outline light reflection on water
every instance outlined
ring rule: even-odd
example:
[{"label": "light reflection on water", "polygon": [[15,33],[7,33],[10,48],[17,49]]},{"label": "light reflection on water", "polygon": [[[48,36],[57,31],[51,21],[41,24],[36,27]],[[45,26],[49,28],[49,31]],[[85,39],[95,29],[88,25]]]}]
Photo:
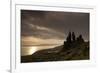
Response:
[{"label": "light reflection on water", "polygon": [[21,51],[21,56],[28,55],[30,55],[34,53],[39,50],[45,49],[54,48],[56,46],[22,46]]}]

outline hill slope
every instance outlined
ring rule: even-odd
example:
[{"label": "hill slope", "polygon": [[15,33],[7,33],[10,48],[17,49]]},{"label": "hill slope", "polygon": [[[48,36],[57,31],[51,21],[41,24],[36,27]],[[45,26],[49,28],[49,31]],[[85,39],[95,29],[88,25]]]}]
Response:
[{"label": "hill slope", "polygon": [[70,60],[85,60],[89,59],[89,43],[85,42],[81,44],[80,44],[77,46],[72,47],[64,48],[64,45],[59,46],[51,49],[49,49],[38,51],[29,56],[23,56],[21,57],[21,61],[22,63],[29,62],[40,62],[55,61],[63,61],[67,60],[65,61]]}]

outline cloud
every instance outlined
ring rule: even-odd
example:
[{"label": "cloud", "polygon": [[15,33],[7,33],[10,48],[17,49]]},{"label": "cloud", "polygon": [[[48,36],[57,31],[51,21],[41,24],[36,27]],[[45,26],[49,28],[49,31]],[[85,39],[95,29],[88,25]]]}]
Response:
[{"label": "cloud", "polygon": [[48,11],[38,11],[26,10],[22,10],[21,13],[21,35],[24,36],[33,36],[38,37],[44,39],[54,38],[57,39],[62,39],[66,38],[67,35],[69,31],[73,31],[77,34],[76,35],[82,34],[85,39],[89,40],[89,13],[85,13],[73,12],[64,12]]},{"label": "cloud", "polygon": [[[60,40],[54,39],[45,39],[45,40],[40,38],[29,36],[22,36],[21,42],[23,43],[20,45],[25,46],[31,46],[29,45],[33,46],[31,45],[38,46],[42,46],[40,45],[44,46],[42,45],[46,46],[55,45],[59,45],[63,44],[63,41],[65,40],[59,39]],[[50,43],[51,42],[53,43]]]},{"label": "cloud", "polygon": [[[33,36],[44,39],[50,39],[51,38],[60,39],[65,37],[65,34],[57,31],[58,30],[56,30],[49,28],[37,25],[33,24],[28,24],[29,31],[26,33],[26,32],[24,33],[28,35],[26,36],[30,36],[31,35],[32,36]],[[30,35],[29,35],[29,34],[30,34]]]}]

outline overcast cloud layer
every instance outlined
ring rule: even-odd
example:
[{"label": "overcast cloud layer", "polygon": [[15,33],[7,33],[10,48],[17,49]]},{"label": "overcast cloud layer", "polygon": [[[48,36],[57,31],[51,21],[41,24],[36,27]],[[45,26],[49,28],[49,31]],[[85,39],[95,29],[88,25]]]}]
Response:
[{"label": "overcast cloud layer", "polygon": [[74,31],[77,37],[79,34],[83,34],[81,35],[83,36],[85,40],[89,40],[89,13],[80,13],[76,12],[78,13],[74,12],[61,12],[45,11],[39,11],[25,10],[21,10],[21,36],[26,37],[32,37],[42,39],[51,39],[64,40],[68,34],[69,31]]}]

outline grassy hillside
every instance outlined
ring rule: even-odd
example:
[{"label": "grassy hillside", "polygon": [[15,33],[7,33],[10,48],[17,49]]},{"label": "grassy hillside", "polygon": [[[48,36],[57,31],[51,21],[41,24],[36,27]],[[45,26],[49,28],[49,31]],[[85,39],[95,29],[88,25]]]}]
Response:
[{"label": "grassy hillside", "polygon": [[22,63],[31,62],[40,62],[55,61],[62,61],[77,60],[88,60],[89,58],[89,42],[85,42],[74,46],[73,45],[72,43],[72,47],[69,47],[65,48],[64,45],[60,46],[50,49],[49,49],[38,51],[31,55],[27,56],[21,56],[21,61]]}]

